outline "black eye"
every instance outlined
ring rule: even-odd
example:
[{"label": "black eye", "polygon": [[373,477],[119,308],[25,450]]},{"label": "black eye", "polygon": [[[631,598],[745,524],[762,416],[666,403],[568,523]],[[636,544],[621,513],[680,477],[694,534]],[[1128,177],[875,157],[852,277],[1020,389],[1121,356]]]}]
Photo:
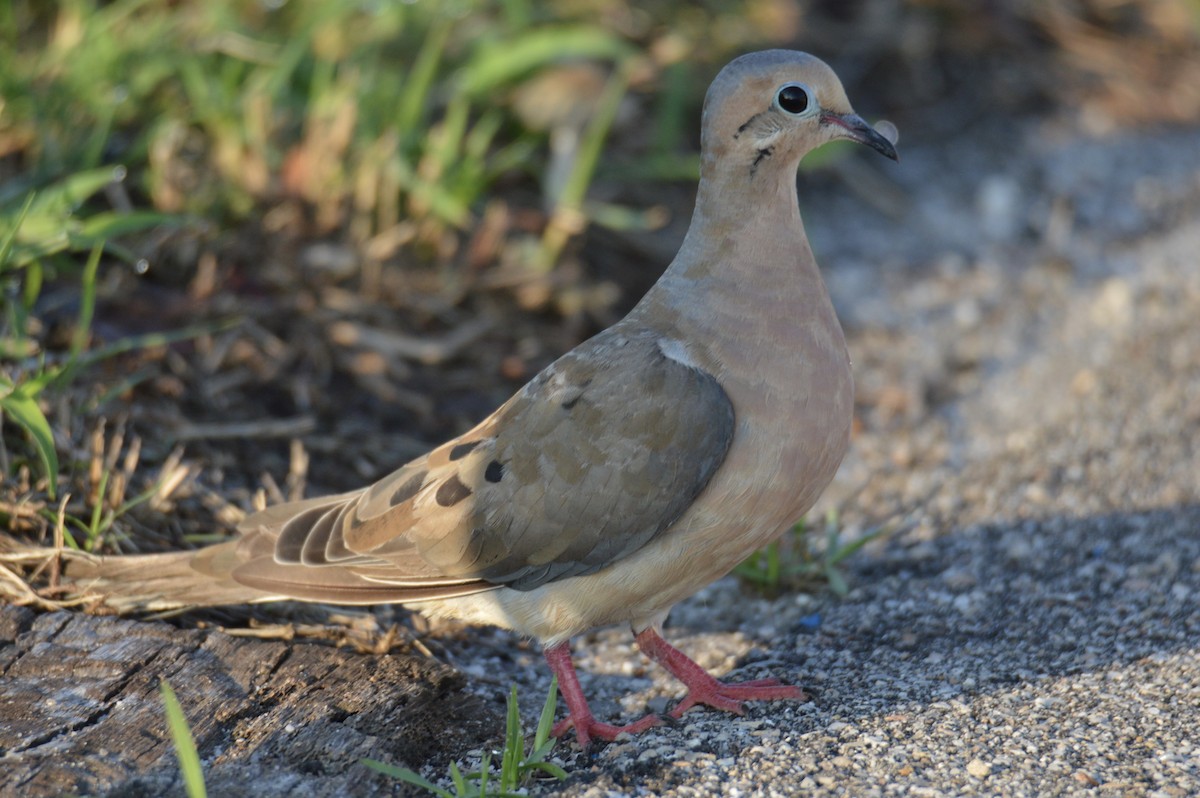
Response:
[{"label": "black eye", "polygon": [[796,84],[789,84],[781,88],[777,95],[776,102],[781,109],[790,114],[797,115],[801,114],[810,106],[809,92],[803,86]]}]

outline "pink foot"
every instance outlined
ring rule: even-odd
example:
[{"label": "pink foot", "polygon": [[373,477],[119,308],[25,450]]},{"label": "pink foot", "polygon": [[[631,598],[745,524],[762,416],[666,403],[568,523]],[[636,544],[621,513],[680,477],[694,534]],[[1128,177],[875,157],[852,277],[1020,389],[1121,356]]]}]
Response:
[{"label": "pink foot", "polygon": [[739,715],[744,714],[743,701],[753,701],[791,699],[807,699],[808,697],[802,690],[794,686],[782,684],[774,679],[757,680],[735,684],[726,684],[710,676],[711,684],[692,685],[684,699],[667,714],[674,718],[679,718],[689,709],[697,705],[705,705]]},{"label": "pink foot", "polygon": [[650,714],[632,723],[620,726],[599,722],[588,713],[585,724],[578,724],[574,713],[570,713],[567,717],[556,723],[552,730],[552,735],[559,738],[572,728],[576,729],[577,740],[585,751],[591,738],[607,741],[613,741],[621,734],[636,734],[663,723],[662,718],[657,715]]},{"label": "pink foot", "polygon": [[774,679],[763,679],[734,684],[726,684],[711,676],[700,666],[680,651],[666,642],[653,628],[648,628],[637,635],[637,641],[641,650],[649,657],[663,666],[688,688],[688,695],[668,714],[676,719],[695,705],[705,705],[739,715],[744,714],[743,701],[777,700],[788,699],[806,700],[810,697],[797,687],[783,684]]},{"label": "pink foot", "polygon": [[577,742],[582,750],[587,751],[593,738],[608,741],[615,740],[621,733],[636,734],[662,723],[662,718],[657,715],[648,715],[635,722],[621,726],[603,723],[596,720],[591,712],[581,687],[571,659],[569,643],[565,642],[544,650],[544,655],[553,673],[557,676],[559,689],[567,706],[568,716],[554,725],[551,733],[556,737],[562,737],[571,727],[575,729]]}]

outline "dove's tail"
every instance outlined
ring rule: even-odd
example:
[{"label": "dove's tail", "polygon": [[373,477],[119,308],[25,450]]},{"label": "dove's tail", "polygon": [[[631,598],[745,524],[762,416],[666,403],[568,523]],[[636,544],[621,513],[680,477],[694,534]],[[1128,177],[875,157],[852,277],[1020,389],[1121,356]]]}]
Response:
[{"label": "dove's tail", "polygon": [[64,581],[80,597],[93,597],[102,604],[120,613],[169,611],[194,608],[233,605],[280,600],[280,596],[245,586],[231,579],[231,571],[238,561],[236,554],[237,540],[193,551],[139,555],[97,556],[75,551],[33,546],[0,534],[0,561],[19,562],[27,565],[62,556]]}]

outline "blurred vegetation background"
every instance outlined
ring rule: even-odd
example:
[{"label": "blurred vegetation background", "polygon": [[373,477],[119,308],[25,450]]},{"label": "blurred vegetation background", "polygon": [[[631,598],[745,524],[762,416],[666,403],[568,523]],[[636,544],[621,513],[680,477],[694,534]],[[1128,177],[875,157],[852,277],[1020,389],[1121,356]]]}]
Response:
[{"label": "blurred vegetation background", "polygon": [[[693,4],[615,0],[290,1],[286,0],[9,0],[0,14],[0,524],[42,536],[66,517],[70,544],[94,548],[142,530],[173,545],[227,527],[251,502],[301,494],[310,473],[323,490],[355,487],[481,416],[559,352],[615,318],[663,269],[685,225],[697,172],[698,110],[711,75],[737,53],[773,46],[810,50],[834,64],[859,110],[892,118],[908,143],[1041,115],[1061,114],[1096,136],[1131,126],[1200,120],[1200,0],[714,0]],[[805,168],[850,157],[833,149]]]},{"label": "blurred vegetation background", "polygon": [[[379,261],[410,244],[419,258],[449,260],[459,253],[455,238],[476,228],[496,195],[546,210],[569,237],[588,221],[631,227],[655,221],[595,201],[584,211],[587,190],[597,177],[613,183],[695,178],[696,107],[713,72],[738,52],[770,46],[809,48],[834,63],[859,102],[907,121],[927,118],[931,106],[959,103],[959,114],[940,113],[954,125],[971,116],[1037,112],[1058,104],[1077,105],[1095,127],[1195,118],[1200,110],[1200,73],[1196,57],[1200,4],[1197,0],[1088,0],[1002,3],[964,0],[757,0],[686,5],[615,0],[396,2],[70,0],[54,3],[17,0],[0,9],[0,171],[6,202],[63,177],[107,166],[129,171],[115,210],[147,209],[191,215],[224,226],[242,222],[287,199],[302,205],[304,222],[292,221],[298,235],[339,234]],[[543,254],[548,268],[559,255],[560,245]],[[35,237],[28,227],[17,245]]]}]

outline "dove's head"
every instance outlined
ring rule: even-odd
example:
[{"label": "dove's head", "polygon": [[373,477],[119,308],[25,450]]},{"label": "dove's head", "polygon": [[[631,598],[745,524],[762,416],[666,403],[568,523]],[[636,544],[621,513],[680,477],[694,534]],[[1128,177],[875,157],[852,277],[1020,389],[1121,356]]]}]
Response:
[{"label": "dove's head", "polygon": [[822,144],[842,138],[861,143],[892,159],[898,159],[894,144],[854,113],[837,76],[829,66],[816,57],[798,51],[770,50],[743,55],[729,63],[713,81],[705,100],[702,131],[702,154],[706,173],[740,171],[751,176],[768,169],[795,169],[801,157]]}]

